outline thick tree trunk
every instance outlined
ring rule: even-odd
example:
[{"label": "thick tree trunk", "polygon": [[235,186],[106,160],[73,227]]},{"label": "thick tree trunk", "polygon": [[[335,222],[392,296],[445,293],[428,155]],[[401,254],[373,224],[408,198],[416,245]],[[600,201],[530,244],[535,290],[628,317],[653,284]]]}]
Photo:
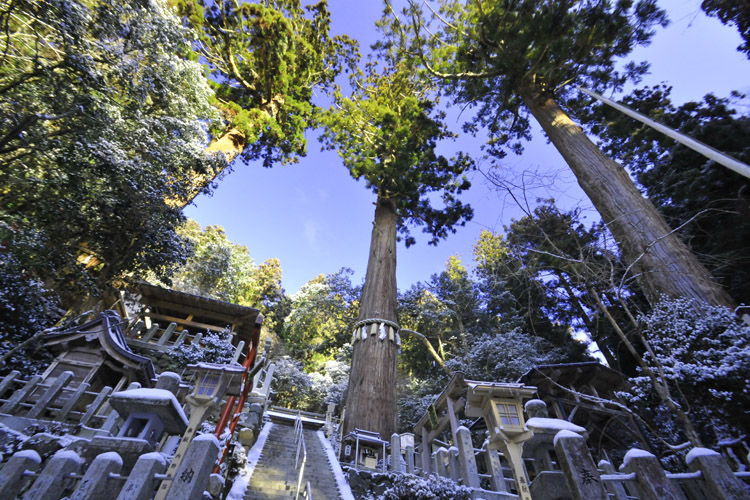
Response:
[{"label": "thick tree trunk", "polygon": [[606,156],[567,115],[553,99],[529,91],[521,93],[524,103],[539,123],[575,174],[580,185],[602,217],[620,247],[625,261],[631,266],[630,275],[636,277],[652,304],[663,294],[672,297],[682,297],[701,300],[715,305],[734,306],[730,297],[714,280],[712,276],[683,242],[674,234],[650,201],[642,196],[623,167]]},{"label": "thick tree trunk", "polygon": [[[213,140],[206,149],[206,154],[210,155],[218,153],[223,155],[227,166],[238,156],[242,153],[247,144],[247,136],[237,128],[232,128],[223,135]],[[209,184],[223,172],[223,169],[210,176],[195,173],[192,177],[192,184],[194,187],[185,199],[168,199],[166,204],[183,208],[193,201],[203,188]]]},{"label": "thick tree trunk", "polygon": [[[344,433],[352,432],[356,428],[377,432],[386,440],[396,431],[397,410],[396,391],[396,368],[398,345],[387,339],[379,340],[377,335],[368,335],[366,340],[359,340],[353,345],[352,363],[345,405],[346,409]],[[396,257],[396,239],[397,217],[394,203],[390,200],[379,198],[376,206],[367,271],[361,299],[359,320],[380,319],[397,322]]]}]

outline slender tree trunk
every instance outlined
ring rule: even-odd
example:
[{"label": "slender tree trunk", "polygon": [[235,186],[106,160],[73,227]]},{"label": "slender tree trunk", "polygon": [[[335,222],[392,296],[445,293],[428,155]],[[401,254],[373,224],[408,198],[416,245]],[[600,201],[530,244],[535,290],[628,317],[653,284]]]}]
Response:
[{"label": "slender tree trunk", "polygon": [[590,199],[618,243],[626,262],[631,266],[630,274],[636,276],[650,301],[657,301],[662,294],[672,297],[682,297],[701,300],[715,305],[734,306],[730,297],[715,281],[711,275],[685,244],[674,234],[650,201],[643,197],[623,167],[606,156],[567,115],[553,99],[527,89],[521,94],[525,105],[537,120],[575,174],[579,184]]},{"label": "slender tree trunk", "polygon": [[602,354],[610,367],[614,369],[619,369],[619,364],[605,342],[598,338],[596,328],[577,296],[575,294],[571,285],[563,273],[556,269],[554,272],[560,283],[566,291],[570,299],[571,303],[574,307],[589,333],[591,338],[596,344]]},{"label": "slender tree trunk", "polygon": [[[377,335],[368,335],[366,340],[359,339],[353,346],[352,363],[345,405],[346,413],[344,424],[344,433],[352,432],[356,428],[377,432],[386,440],[396,431],[397,410],[396,391],[396,366],[398,346],[387,339],[379,340]],[[367,271],[361,299],[359,320],[380,319],[397,322],[396,254],[396,239],[397,217],[394,202],[379,197],[376,206]]]},{"label": "slender tree trunk", "polygon": [[652,358],[657,365],[659,373],[655,373],[632,344],[602,301],[599,295],[590,291],[590,293],[596,300],[598,309],[604,314],[623,343],[639,364],[642,370],[649,378],[655,391],[664,404],[676,415],[682,426],[686,437],[694,447],[701,447],[703,446],[698,433],[688,415],[683,408],[672,396],[669,387],[669,381],[664,374],[658,359],[651,349],[646,339],[639,332],[638,336],[647,349],[651,352]]}]

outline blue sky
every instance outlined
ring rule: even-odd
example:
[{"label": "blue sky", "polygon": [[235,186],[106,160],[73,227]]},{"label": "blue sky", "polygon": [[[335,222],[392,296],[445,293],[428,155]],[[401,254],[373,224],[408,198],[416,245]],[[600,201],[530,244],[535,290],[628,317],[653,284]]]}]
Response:
[{"label": "blue sky", "polygon": [[[212,197],[200,197],[185,212],[202,225],[222,225],[232,241],[247,246],[256,263],[275,256],[281,260],[284,286],[290,294],[318,274],[335,272],[343,266],[355,270],[354,283],[364,280],[374,208],[374,195],[366,189],[364,183],[353,181],[335,152],[320,152],[316,131],[308,134],[308,155],[295,165],[279,165],[267,170],[258,164],[235,165],[234,171],[222,180]],[[700,0],[660,0],[659,4],[668,12],[672,25],[657,32],[650,46],[637,49],[629,59],[651,61],[651,73],[642,83],[650,85],[665,81],[672,85],[674,103],[697,100],[708,92],[725,97],[734,89],[750,95],[750,61],[735,50],[741,42],[735,28],[722,25],[715,19],[707,17],[699,8]],[[504,225],[523,215],[507,192],[499,192],[478,172],[472,176],[473,186],[464,198],[475,210],[474,219],[436,247],[426,245],[427,238],[416,232],[417,244],[408,249],[400,245],[398,251],[397,282],[402,292],[415,282],[427,280],[431,274],[441,271],[450,255],[458,255],[466,264],[470,263],[472,246],[483,228],[501,233]],[[562,208],[582,207],[590,219],[597,217],[563,160],[536,127],[533,141],[527,144],[523,156],[508,155],[501,166],[502,177],[515,184],[533,187],[527,195],[530,202],[539,197],[554,197]],[[329,0],[335,33],[346,33],[360,41],[364,53],[377,36],[373,25],[381,13],[381,1]],[[480,157],[480,140],[461,136],[456,147]],[[480,170],[489,166],[480,162]],[[514,194],[523,196],[518,188]]]}]

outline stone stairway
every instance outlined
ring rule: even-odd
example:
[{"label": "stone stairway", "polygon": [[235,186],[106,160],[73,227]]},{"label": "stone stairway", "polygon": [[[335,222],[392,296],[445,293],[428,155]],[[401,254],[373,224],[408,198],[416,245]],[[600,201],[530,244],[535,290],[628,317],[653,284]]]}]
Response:
[{"label": "stone stairway", "polygon": [[[295,467],[295,459],[296,449],[294,439],[294,426],[273,423],[248,486],[244,500],[287,500],[295,496],[298,477],[298,471]],[[316,431],[305,429],[304,434],[307,450],[307,458],[302,488],[308,480],[311,486],[312,500],[337,500],[341,498],[338,490],[337,483],[326,453]]]}]

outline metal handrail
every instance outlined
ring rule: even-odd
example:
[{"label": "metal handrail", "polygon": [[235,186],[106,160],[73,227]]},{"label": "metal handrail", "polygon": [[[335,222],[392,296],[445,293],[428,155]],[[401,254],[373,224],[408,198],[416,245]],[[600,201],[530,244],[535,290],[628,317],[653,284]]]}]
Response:
[{"label": "metal handrail", "polygon": [[[303,430],[303,426],[301,412],[298,411],[295,421],[295,442],[297,446],[295,461],[295,468],[299,468],[298,480],[296,489],[295,500],[298,500],[304,474],[307,454]],[[309,495],[309,483],[308,481],[306,490],[305,494]],[[308,500],[312,500],[310,496],[306,496]]]}]

